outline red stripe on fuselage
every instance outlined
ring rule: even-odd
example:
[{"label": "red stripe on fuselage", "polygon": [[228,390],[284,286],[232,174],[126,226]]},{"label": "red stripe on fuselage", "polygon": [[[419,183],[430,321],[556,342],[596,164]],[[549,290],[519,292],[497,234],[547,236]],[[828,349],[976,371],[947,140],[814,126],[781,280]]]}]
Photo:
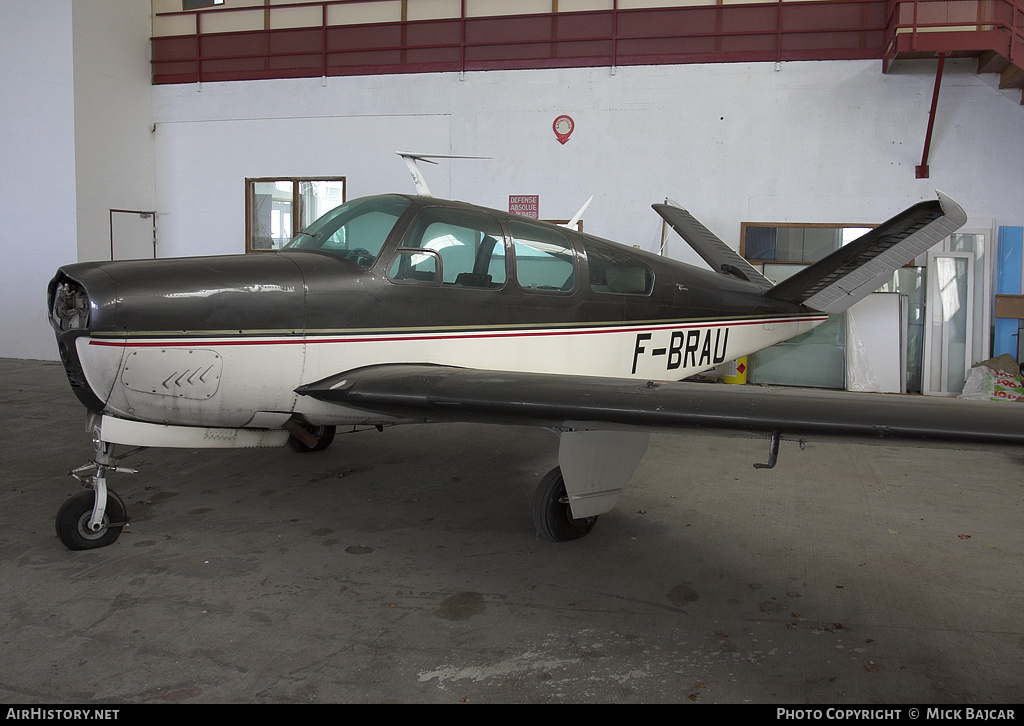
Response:
[{"label": "red stripe on fuselage", "polygon": [[170,340],[166,339],[142,341],[126,339],[114,340],[102,340],[90,339],[89,345],[116,347],[184,347],[198,344],[226,346],[276,345],[400,342],[435,340],[453,340],[595,335],[703,328],[736,327],[740,326],[810,322],[824,322],[828,316],[811,316],[807,317],[772,318],[738,321],[704,321],[688,323],[660,323],[648,325],[633,325],[609,328],[578,328],[559,330],[517,331],[496,331],[423,334],[394,334],[385,336],[372,333],[341,337],[321,336],[305,333],[282,339],[269,339],[253,334],[252,339],[222,338],[197,334],[184,339]]}]

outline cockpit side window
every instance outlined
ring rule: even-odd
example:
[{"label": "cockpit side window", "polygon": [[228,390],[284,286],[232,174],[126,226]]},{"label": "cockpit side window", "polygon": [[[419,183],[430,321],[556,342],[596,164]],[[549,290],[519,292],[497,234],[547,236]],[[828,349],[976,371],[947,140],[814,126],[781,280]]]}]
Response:
[{"label": "cockpit side window", "polygon": [[516,278],[521,288],[530,291],[544,291],[565,292],[573,290],[576,284],[575,261],[575,254],[568,238],[556,229],[512,218],[508,224],[513,237],[516,263]]},{"label": "cockpit side window", "polygon": [[409,199],[395,194],[353,200],[334,209],[312,223],[282,249],[287,250],[312,250],[326,252],[348,260],[364,268],[372,266],[399,218],[411,204]]},{"label": "cockpit side window", "polygon": [[589,281],[592,290],[596,292],[617,294],[650,295],[653,289],[654,279],[652,270],[641,262],[608,244],[602,244],[590,239],[584,239],[582,244],[586,252],[589,270]]},{"label": "cockpit side window", "polygon": [[[436,282],[439,268],[442,283],[446,285],[490,289],[502,288],[506,280],[506,266],[504,250],[504,239],[499,222],[488,215],[474,211],[444,208],[426,208],[413,222],[388,271],[389,278],[397,282]],[[424,252],[416,253],[410,251],[419,249]]]}]

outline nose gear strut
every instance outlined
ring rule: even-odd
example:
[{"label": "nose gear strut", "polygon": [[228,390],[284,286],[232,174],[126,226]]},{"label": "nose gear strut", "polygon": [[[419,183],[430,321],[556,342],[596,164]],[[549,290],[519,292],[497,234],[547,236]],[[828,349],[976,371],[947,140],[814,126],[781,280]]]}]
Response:
[{"label": "nose gear strut", "polygon": [[136,469],[116,465],[119,460],[142,449],[132,449],[118,456],[114,456],[114,445],[102,440],[97,426],[93,430],[94,461],[67,472],[91,491],[82,492],[70,498],[60,507],[55,520],[56,533],[68,549],[77,550],[92,549],[109,545],[117,539],[129,520],[123,499],[107,487],[107,475],[114,473],[137,473]]}]

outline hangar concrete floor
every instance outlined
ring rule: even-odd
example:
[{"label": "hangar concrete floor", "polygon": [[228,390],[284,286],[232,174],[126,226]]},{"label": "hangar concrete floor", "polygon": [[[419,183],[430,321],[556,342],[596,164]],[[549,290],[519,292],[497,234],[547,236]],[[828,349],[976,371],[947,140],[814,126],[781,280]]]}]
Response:
[{"label": "hangar concrete floor", "polygon": [[141,473],[113,476],[112,485],[126,501],[133,522],[113,546],[89,552],[68,552],[55,537],[53,519],[62,500],[79,486],[64,473],[92,455],[83,413],[58,364],[1,359],[4,469],[0,563],[2,601],[0,699],[4,703],[283,702],[613,702],[883,704],[1003,704],[1024,702],[1023,453],[986,453],[846,444],[783,444],[779,465],[769,472],[751,467],[768,453],[765,441],[697,435],[659,435],[616,511],[602,516],[591,536],[566,545],[537,541],[530,515],[531,490],[556,459],[556,438],[544,430],[466,425],[411,426],[341,437],[326,452],[146,450],[127,461]]}]

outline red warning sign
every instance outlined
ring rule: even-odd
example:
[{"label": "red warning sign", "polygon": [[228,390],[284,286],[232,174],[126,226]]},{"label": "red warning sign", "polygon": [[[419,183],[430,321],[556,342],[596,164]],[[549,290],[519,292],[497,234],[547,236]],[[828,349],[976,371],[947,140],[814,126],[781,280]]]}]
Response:
[{"label": "red warning sign", "polygon": [[509,212],[515,214],[535,219],[539,219],[539,195],[509,195]]}]

